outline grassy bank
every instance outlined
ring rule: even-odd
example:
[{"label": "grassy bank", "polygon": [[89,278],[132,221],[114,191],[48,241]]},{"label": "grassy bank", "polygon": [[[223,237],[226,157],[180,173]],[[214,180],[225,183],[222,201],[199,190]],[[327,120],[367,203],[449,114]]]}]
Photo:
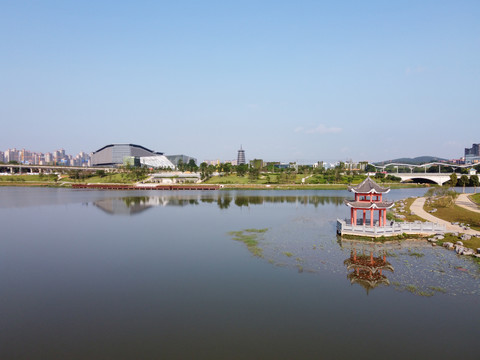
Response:
[{"label": "grassy bank", "polygon": [[[253,178],[248,175],[240,176],[233,174],[216,176],[212,177],[204,182],[208,184],[213,184],[234,186],[245,185],[270,185],[270,187],[283,186],[313,186],[314,189],[332,189],[332,186],[342,189],[346,189],[348,185],[357,185],[365,179],[364,175],[347,176],[343,176],[338,179],[333,179],[329,176],[319,175],[310,176],[306,174],[267,173],[261,173],[257,178]],[[424,187],[427,185],[419,184],[404,184],[396,182],[382,182],[380,185],[394,189],[399,188],[411,188]],[[301,182],[304,178],[304,183]],[[301,189],[296,187],[294,189]]]},{"label": "grassy bank", "polygon": [[[412,214],[410,208],[412,204],[417,198],[407,198],[396,203],[394,211],[387,211],[387,220],[393,220],[399,222],[405,222],[424,221],[424,219],[416,215]],[[404,216],[404,218],[400,218],[394,215],[396,214]],[[402,208],[399,204],[404,203],[403,210],[399,210]]]},{"label": "grassy bank", "polygon": [[0,184],[3,183],[29,183],[33,182],[37,183],[54,182],[56,178],[57,179],[58,179],[57,175],[53,174],[51,175],[4,175],[0,176]]},{"label": "grassy bank", "polygon": [[424,209],[427,211],[434,209],[438,210],[432,215],[441,219],[451,222],[457,222],[465,224],[469,224],[472,229],[480,231],[480,214],[476,213],[455,205],[444,207],[438,206],[435,201],[430,205],[425,205]]},{"label": "grassy bank", "polygon": [[478,194],[474,194],[468,197],[470,198],[470,199],[478,205],[480,206],[480,193],[476,193]]},{"label": "grassy bank", "polygon": [[76,183],[92,183],[96,184],[113,183],[128,184],[132,184],[135,182],[125,173],[113,173],[111,174],[107,174],[103,176],[94,176],[83,179],[75,179],[69,176],[62,177],[62,181]]},{"label": "grassy bank", "polygon": [[312,185],[280,184],[281,185],[269,184],[225,184],[222,189],[237,190],[346,190],[348,186],[340,184]]}]

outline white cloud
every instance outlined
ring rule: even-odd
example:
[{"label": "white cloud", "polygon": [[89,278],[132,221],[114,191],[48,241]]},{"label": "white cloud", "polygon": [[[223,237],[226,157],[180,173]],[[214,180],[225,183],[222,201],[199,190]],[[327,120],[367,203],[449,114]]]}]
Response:
[{"label": "white cloud", "polygon": [[305,129],[302,127],[298,127],[296,128],[295,128],[294,132],[296,133],[301,132]]},{"label": "white cloud", "polygon": [[323,125],[325,124],[320,124],[315,128],[309,129],[305,131],[305,133],[310,134],[323,134],[336,133],[340,133],[342,130],[342,128],[336,127],[330,127]]}]

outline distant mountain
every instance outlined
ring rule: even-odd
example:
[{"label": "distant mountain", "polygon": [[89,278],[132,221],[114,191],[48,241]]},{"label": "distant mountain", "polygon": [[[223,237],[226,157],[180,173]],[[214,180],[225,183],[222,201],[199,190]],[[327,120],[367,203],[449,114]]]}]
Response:
[{"label": "distant mountain", "polygon": [[375,163],[377,165],[382,165],[388,163],[399,163],[417,165],[426,163],[437,162],[442,162],[447,161],[447,159],[431,156],[419,156],[421,157],[409,158],[400,158],[391,160],[387,160]]}]

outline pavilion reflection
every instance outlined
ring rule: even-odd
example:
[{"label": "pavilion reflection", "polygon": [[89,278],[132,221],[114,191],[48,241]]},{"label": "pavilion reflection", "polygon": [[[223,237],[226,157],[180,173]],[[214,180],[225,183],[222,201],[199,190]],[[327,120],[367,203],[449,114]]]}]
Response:
[{"label": "pavilion reflection", "polygon": [[387,260],[387,249],[383,246],[371,243],[367,245],[358,242],[342,240],[342,248],[346,245],[350,248],[350,257],[344,260],[344,264],[349,272],[347,277],[352,285],[357,284],[361,286],[366,290],[367,294],[372,290],[382,285],[389,286],[390,283],[385,273],[387,271],[394,273],[394,268]]}]

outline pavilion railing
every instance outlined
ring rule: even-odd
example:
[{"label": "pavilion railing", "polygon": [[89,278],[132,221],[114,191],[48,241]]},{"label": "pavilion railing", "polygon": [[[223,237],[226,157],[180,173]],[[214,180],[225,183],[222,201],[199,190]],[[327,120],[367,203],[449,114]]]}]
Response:
[{"label": "pavilion railing", "polygon": [[368,224],[364,225],[352,225],[349,220],[343,220],[337,219],[337,234],[358,234],[373,235],[411,233],[442,233],[446,232],[446,225],[429,222],[391,222],[383,226],[378,226],[378,224],[372,227]]}]

